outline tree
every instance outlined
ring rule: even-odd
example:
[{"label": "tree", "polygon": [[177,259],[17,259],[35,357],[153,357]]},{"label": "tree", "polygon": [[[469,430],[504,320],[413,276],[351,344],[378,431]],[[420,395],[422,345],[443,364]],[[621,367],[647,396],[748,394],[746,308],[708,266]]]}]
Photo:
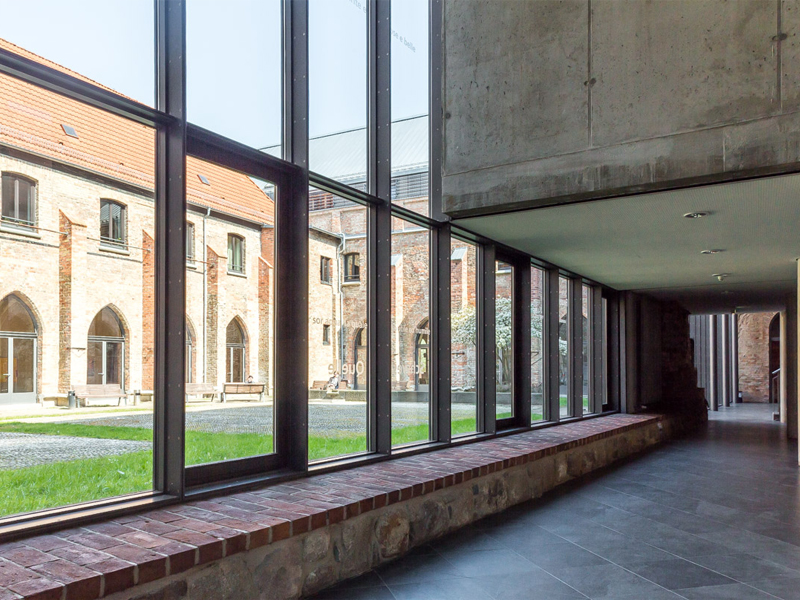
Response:
[{"label": "tree", "polygon": [[[497,298],[495,302],[495,332],[497,352],[497,358],[500,365],[498,387],[510,385],[512,362],[511,350],[512,342],[512,301],[508,298]],[[451,315],[451,330],[452,342],[464,346],[475,346],[477,342],[477,323],[475,305],[465,305],[461,310]],[[540,311],[535,311],[531,319],[531,337],[543,339],[543,318]],[[559,339],[559,353],[562,359],[566,359],[568,346],[566,340]],[[540,356],[534,360],[542,360]]]}]

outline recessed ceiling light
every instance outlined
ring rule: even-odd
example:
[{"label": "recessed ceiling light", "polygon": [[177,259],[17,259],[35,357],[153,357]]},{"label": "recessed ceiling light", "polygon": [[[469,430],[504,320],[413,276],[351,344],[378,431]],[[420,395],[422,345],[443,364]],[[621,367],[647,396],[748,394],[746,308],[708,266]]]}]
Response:
[{"label": "recessed ceiling light", "polygon": [[701,251],[701,254],[707,255],[711,255],[720,253],[726,251],[723,249],[707,249]]},{"label": "recessed ceiling light", "polygon": [[697,211],[699,212],[691,212],[683,214],[684,218],[693,219],[697,219],[705,217],[709,215],[710,213],[702,211]]},{"label": "recessed ceiling light", "polygon": [[716,274],[712,274],[712,276],[720,281],[724,281],[723,280],[731,275],[730,273],[714,273]]},{"label": "recessed ceiling light", "polygon": [[210,183],[207,177],[201,174],[198,174],[198,178],[199,178],[201,182],[207,185],[210,185]]}]

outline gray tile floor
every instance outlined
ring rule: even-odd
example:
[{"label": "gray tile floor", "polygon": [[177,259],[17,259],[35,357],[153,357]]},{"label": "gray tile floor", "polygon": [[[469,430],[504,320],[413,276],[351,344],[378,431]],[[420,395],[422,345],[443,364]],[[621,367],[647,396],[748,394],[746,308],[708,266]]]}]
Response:
[{"label": "gray tile floor", "polygon": [[708,430],[565,486],[539,500],[521,505],[416,550],[407,556],[316,596],[320,600],[569,600],[590,598],[612,600],[723,600],[800,599],[800,491],[796,444],[784,439],[784,426],[772,421],[773,405],[739,405],[711,414]]}]

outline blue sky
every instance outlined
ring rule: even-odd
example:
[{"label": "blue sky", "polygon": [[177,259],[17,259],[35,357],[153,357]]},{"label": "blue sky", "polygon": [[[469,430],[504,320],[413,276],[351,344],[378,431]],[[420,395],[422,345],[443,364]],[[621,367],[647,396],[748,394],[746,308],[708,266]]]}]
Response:
[{"label": "blue sky", "polygon": [[[190,121],[258,148],[280,142],[281,87],[280,82],[280,0],[187,0],[187,110]],[[150,104],[154,103],[153,0],[0,0],[0,36],[140,101]],[[309,125],[312,137],[366,125],[366,31],[365,0],[310,0],[310,106]],[[393,120],[427,113],[427,0],[394,0],[392,14]]]}]

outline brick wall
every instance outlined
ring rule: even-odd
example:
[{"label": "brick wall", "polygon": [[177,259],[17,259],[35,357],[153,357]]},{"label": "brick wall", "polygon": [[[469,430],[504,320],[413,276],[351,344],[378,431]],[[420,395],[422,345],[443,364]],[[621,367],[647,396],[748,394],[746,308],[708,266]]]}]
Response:
[{"label": "brick wall", "polygon": [[739,371],[739,386],[744,402],[769,402],[769,325],[776,313],[739,314],[738,321],[739,344],[738,349]]}]

